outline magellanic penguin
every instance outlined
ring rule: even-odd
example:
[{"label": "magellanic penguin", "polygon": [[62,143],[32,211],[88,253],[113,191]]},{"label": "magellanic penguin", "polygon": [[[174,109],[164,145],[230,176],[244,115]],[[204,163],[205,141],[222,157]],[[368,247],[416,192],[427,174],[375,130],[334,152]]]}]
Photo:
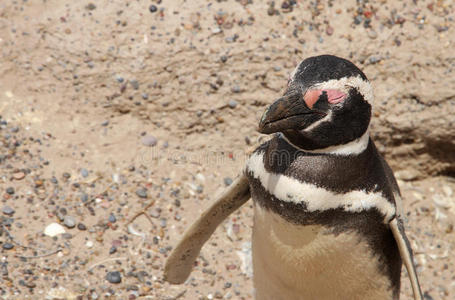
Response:
[{"label": "magellanic penguin", "polygon": [[413,261],[412,252],[403,227],[400,192],[392,171],[377,150],[368,133],[373,101],[372,87],[363,72],[348,60],[329,55],[323,55],[304,59],[291,75],[285,94],[266,109],[259,125],[259,133],[275,134],[272,139],[258,147],[247,161],[244,172],[234,182],[190,228],[168,258],[165,267],[164,278],[171,283],[180,284],[186,280],[203,245],[221,222],[251,197],[254,202],[254,219],[252,245],[255,295],[257,300],[269,300],[399,299],[402,260],[407,268],[415,299],[423,299]]}]

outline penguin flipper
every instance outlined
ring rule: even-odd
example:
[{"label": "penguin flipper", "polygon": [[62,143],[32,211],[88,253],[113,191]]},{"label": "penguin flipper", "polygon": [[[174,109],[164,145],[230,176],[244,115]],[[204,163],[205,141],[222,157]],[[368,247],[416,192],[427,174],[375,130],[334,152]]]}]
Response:
[{"label": "penguin flipper", "polygon": [[405,265],[412,287],[415,300],[423,300],[423,298],[415,267],[412,258],[412,251],[408,240],[404,230],[403,224],[400,218],[395,216],[389,223],[390,228],[397,243],[399,249],[400,255]]},{"label": "penguin flipper", "polygon": [[204,243],[208,240],[220,223],[241,206],[250,198],[250,191],[247,177],[242,173],[221,195],[217,197],[212,205],[206,210],[200,216],[185,233],[177,245],[172,251],[165,264],[164,271],[164,280],[174,284],[180,284],[184,283],[190,274],[195,261]]}]

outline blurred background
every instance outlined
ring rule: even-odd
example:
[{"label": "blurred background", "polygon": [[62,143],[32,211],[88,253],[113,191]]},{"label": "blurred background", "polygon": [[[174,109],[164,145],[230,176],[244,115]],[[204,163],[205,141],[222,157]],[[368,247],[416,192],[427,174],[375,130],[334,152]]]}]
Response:
[{"label": "blurred background", "polygon": [[[455,185],[455,27],[455,4],[450,0],[378,1],[262,1],[256,0],[132,1],[2,0],[0,4],[0,170],[1,228],[0,295],[6,299],[221,299],[252,299],[251,267],[248,260],[252,218],[251,201],[230,217],[218,230],[202,251],[190,279],[183,286],[171,286],[162,280],[162,268],[167,255],[183,232],[221,190],[233,181],[251,151],[269,137],[256,133],[257,123],[265,108],[283,93],[290,73],[301,60],[312,55],[331,54],[349,59],[365,72],[374,87],[375,99],[371,135],[393,169],[401,187],[407,219],[406,225],[426,299],[453,299],[455,295],[454,251]],[[402,299],[412,299],[407,276],[403,270]]]}]

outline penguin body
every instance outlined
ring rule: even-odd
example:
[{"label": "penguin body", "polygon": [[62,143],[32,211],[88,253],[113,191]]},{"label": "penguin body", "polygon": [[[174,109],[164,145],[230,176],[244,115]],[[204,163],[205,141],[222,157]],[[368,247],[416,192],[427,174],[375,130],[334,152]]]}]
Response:
[{"label": "penguin body", "polygon": [[254,220],[252,241],[253,267],[253,280],[257,300],[399,299],[401,266],[405,263],[412,286],[415,299],[423,299],[412,259],[412,252],[403,228],[400,192],[392,171],[378,152],[368,133],[373,100],[372,88],[364,73],[348,60],[329,55],[323,55],[304,59],[291,75],[284,95],[268,107],[260,121],[258,131],[264,134],[274,134],[271,140],[258,147],[247,161],[244,171],[234,182],[190,228],[167,260],[165,268],[165,279],[172,283],[184,283],[202,246],[222,221],[251,197],[254,203]]},{"label": "penguin body", "polygon": [[246,171],[254,203],[253,250],[254,284],[258,299],[397,299],[400,285],[401,258],[393,235],[385,221],[395,214],[393,195],[397,183],[388,181],[387,171],[371,140],[363,152],[357,155],[346,156],[306,153],[292,146],[280,135],[276,135],[273,139],[260,147],[252,154],[246,165]]}]

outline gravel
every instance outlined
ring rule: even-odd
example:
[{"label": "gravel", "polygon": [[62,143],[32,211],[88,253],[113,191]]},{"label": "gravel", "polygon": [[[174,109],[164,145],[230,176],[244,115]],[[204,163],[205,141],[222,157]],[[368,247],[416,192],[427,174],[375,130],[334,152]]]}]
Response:
[{"label": "gravel", "polygon": [[118,271],[114,271],[112,272],[108,272],[106,276],[106,280],[110,282],[110,283],[117,284],[121,282],[122,280],[121,273]]}]

